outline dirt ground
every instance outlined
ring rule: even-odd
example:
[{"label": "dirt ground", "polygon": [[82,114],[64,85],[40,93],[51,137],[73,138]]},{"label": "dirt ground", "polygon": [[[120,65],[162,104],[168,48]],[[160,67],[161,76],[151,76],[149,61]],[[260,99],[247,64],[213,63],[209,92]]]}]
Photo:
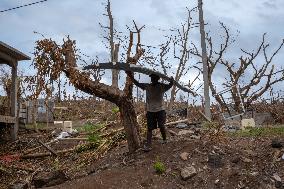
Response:
[{"label": "dirt ground", "polygon": [[[97,159],[90,155],[92,151],[64,153],[58,157],[48,156],[48,157],[29,159],[20,159],[17,155],[18,153],[39,145],[34,141],[39,138],[44,142],[49,142],[52,138],[50,131],[41,131],[41,135],[27,130],[22,130],[20,138],[17,142],[6,144],[0,144],[0,162],[2,167],[0,170],[0,188],[6,188],[16,180],[27,180],[35,171],[39,169],[47,171],[60,170],[64,171],[70,180],[60,185],[49,187],[51,189],[55,188],[62,189],[66,188],[83,189],[98,189],[119,188],[123,189],[144,188],[167,188],[171,189],[198,188],[204,189],[225,188],[240,188],[257,189],[282,188],[282,182],[277,182],[272,178],[275,174],[284,179],[284,161],[280,159],[284,152],[284,148],[272,148],[271,141],[274,140],[283,141],[281,137],[244,137],[223,135],[213,139],[210,135],[201,133],[196,131],[183,135],[177,135],[168,133],[169,139],[168,143],[162,144],[158,131],[153,143],[153,150],[147,153],[139,150],[133,154],[128,154],[126,141],[122,141],[103,156]],[[181,176],[181,170],[188,166],[193,166],[196,170],[196,175],[184,181]],[[80,140],[66,143],[56,143],[50,146],[55,150],[59,150],[71,148],[79,144]],[[165,167],[165,171],[161,174],[157,174],[153,166],[158,161],[162,163]],[[180,156],[184,152],[189,153],[187,160],[183,160]],[[178,133],[182,129],[170,128],[173,132]],[[191,136],[199,134],[200,138]],[[35,152],[42,152],[42,148]]]},{"label": "dirt ground", "polygon": [[[50,188],[62,189],[64,188],[85,189],[98,188],[96,189],[117,188],[125,189],[142,188],[169,188],[173,189],[184,188],[204,188],[209,189],[226,188],[230,189],[235,188],[264,189],[275,188],[275,182],[272,176],[276,173],[280,178],[284,178],[284,162],[278,158],[283,154],[283,150],[275,149],[271,147],[271,138],[225,138],[219,142],[196,140],[197,139],[190,140],[185,138],[181,139],[172,139],[166,144],[161,144],[158,139],[154,141],[153,151],[147,153],[140,151],[128,156],[126,146],[121,146],[111,152],[105,157],[96,162],[90,166],[89,175],[85,177],[64,183],[64,184]],[[189,165],[195,167],[197,174],[191,178],[185,181],[181,179],[180,173],[181,169]],[[156,173],[153,166],[157,159],[165,164],[166,172],[160,175]],[[216,154],[221,158],[212,163],[208,162],[208,154]],[[182,160],[179,155],[183,152],[188,152],[189,156],[188,160]]]}]

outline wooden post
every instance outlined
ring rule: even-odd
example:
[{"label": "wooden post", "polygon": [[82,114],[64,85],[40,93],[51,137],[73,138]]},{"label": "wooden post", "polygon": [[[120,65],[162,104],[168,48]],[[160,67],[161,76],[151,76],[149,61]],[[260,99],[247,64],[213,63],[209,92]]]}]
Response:
[{"label": "wooden post", "polygon": [[11,134],[12,140],[16,140],[17,139],[18,127],[18,122],[17,111],[18,107],[17,96],[17,67],[18,63],[17,61],[13,61],[15,62],[11,63],[12,67],[11,75],[12,75],[11,93],[11,116],[17,118],[14,120],[16,120],[14,124],[12,126],[11,130]]}]

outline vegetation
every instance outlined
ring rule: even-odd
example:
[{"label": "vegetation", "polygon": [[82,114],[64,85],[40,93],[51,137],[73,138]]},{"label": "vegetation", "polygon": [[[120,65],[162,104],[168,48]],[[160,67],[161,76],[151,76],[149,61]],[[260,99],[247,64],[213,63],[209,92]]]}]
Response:
[{"label": "vegetation", "polygon": [[160,161],[158,157],[153,166],[157,174],[161,174],[165,173],[166,169],[166,168],[163,162]]},{"label": "vegetation", "polygon": [[247,137],[255,137],[272,136],[284,136],[284,127],[260,127],[258,128],[247,128],[247,129],[234,132],[229,133],[230,136]]}]

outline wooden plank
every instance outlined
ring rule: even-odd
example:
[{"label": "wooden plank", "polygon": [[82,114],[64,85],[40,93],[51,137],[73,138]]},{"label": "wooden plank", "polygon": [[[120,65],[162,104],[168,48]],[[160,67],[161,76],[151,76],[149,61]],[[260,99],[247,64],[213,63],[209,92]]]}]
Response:
[{"label": "wooden plank", "polygon": [[8,116],[6,116],[0,115],[0,122],[3,123],[10,123],[11,124],[16,123],[16,117]]}]

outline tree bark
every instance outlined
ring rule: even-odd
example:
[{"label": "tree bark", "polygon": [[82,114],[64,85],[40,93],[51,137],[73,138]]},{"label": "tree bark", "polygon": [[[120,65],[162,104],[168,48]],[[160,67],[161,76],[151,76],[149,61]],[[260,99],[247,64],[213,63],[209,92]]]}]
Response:
[{"label": "tree bark", "polygon": [[126,136],[128,143],[129,152],[133,152],[139,148],[141,139],[140,136],[140,131],[139,126],[137,120],[137,116],[135,111],[134,106],[131,99],[127,98],[122,98],[122,99],[119,105],[120,110],[121,122],[126,132]]}]

